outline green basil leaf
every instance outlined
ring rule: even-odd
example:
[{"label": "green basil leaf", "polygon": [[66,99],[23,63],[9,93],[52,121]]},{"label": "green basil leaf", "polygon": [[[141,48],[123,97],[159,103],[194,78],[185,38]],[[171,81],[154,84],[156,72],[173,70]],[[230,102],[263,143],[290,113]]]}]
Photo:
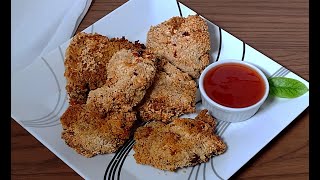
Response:
[{"label": "green basil leaf", "polygon": [[283,98],[295,98],[300,96],[304,94],[308,91],[308,88],[301,82],[295,79],[283,77],[271,77],[273,78],[268,78],[269,84],[269,94],[275,96]]}]

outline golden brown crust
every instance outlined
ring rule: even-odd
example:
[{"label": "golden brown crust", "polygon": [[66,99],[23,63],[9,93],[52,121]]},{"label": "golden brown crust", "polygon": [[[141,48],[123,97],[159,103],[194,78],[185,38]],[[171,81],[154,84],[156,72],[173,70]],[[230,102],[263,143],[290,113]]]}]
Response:
[{"label": "golden brown crust", "polygon": [[142,102],[138,107],[138,111],[140,116],[142,120],[147,121],[155,120],[160,121],[167,122],[183,114],[195,112],[196,89],[196,83],[187,73],[183,73],[169,62],[163,59],[161,59],[159,63],[159,69],[157,73],[153,84],[148,90]]},{"label": "golden brown crust", "polygon": [[157,70],[156,65],[156,59],[152,54],[147,51],[141,51],[127,50],[123,49],[114,54],[114,56],[110,60],[107,68],[107,72],[108,78],[106,84],[102,87],[95,90],[90,91],[88,96],[87,105],[90,110],[94,112],[97,112],[102,115],[110,111],[131,111],[133,107],[137,105],[143,98],[147,90],[151,85]]},{"label": "golden brown crust", "polygon": [[63,115],[60,120],[63,128],[62,137],[65,140],[66,144],[72,148],[78,153],[86,157],[92,157],[98,154],[112,153],[119,149],[129,137],[131,133],[132,128],[136,119],[136,112],[109,112],[104,119],[98,116],[86,109],[85,105],[80,105],[76,104],[78,105],[69,106],[67,110]]},{"label": "golden brown crust", "polygon": [[203,18],[197,15],[191,15],[186,18],[180,17],[174,17],[156,26],[152,26],[149,31],[147,35],[147,47],[151,49],[156,55],[160,57],[164,57],[177,67],[183,71],[187,73],[194,78],[198,78],[203,69],[209,64],[210,36],[208,30],[208,26]]},{"label": "golden brown crust", "polygon": [[106,66],[109,61],[114,53],[122,49],[141,49],[145,48],[143,44],[139,44],[138,42],[132,43],[124,38],[114,38],[110,39],[104,36],[97,34],[89,34],[81,32],[74,36],[68,47],[66,51],[65,62],[65,75],[67,82],[66,89],[69,95],[70,99],[70,104],[85,104],[89,91],[101,87],[105,84],[107,74],[106,73]]},{"label": "golden brown crust", "polygon": [[135,152],[134,157],[137,163],[141,164],[150,165],[160,169],[173,171],[178,168],[195,165],[203,162],[207,162],[212,156],[221,154],[225,152],[227,147],[220,137],[214,134],[214,132],[216,125],[216,120],[207,114],[207,110],[202,110],[198,116],[195,119],[179,118],[168,124],[159,121],[155,121],[137,129],[134,135],[135,143],[133,148]]}]

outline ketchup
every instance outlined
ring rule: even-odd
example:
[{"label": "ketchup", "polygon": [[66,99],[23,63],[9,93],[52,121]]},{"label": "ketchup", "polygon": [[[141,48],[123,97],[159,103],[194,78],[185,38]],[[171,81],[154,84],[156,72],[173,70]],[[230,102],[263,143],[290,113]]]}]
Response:
[{"label": "ketchup", "polygon": [[204,78],[204,89],[209,97],[210,98],[217,103],[224,106],[234,108],[242,108],[250,106],[258,102],[263,96],[265,92],[265,85],[263,80],[261,76],[253,69],[244,65],[233,63],[226,63],[217,66],[210,70],[208,72]]}]

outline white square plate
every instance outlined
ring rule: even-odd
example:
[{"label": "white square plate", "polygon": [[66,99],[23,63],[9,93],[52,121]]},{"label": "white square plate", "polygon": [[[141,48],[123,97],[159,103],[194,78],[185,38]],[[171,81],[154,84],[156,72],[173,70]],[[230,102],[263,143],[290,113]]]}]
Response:
[{"label": "white square plate", "polygon": [[[73,149],[69,148],[61,138],[62,129],[59,119],[68,106],[68,99],[65,88],[66,82],[64,75],[64,54],[70,40],[50,53],[36,60],[24,70],[12,76],[11,116],[42,143],[85,179],[160,179],[228,179],[309,106],[309,92],[298,98],[292,99],[269,98],[255,116],[246,121],[238,123],[227,123],[219,122],[217,132],[229,146],[224,154],[213,158],[208,162],[194,167],[184,168],[174,172],[167,172],[148,166],[136,164],[131,149],[134,142],[130,141],[117,153],[96,156],[92,158],[86,158],[76,153]],[[111,37],[120,37],[124,36],[131,41],[139,41],[145,44],[146,34],[151,25],[156,25],[174,16],[180,16],[178,5],[175,0],[130,0],[86,29],[85,32],[96,32]],[[208,21],[212,47],[211,56],[211,62],[226,59],[237,59],[247,61],[256,65],[268,76],[284,76],[300,80],[309,88],[309,83],[280,65],[214,24]],[[197,13],[180,3],[181,12],[183,16]],[[197,111],[203,108],[200,101],[197,105]],[[187,116],[195,117],[195,113]]]}]

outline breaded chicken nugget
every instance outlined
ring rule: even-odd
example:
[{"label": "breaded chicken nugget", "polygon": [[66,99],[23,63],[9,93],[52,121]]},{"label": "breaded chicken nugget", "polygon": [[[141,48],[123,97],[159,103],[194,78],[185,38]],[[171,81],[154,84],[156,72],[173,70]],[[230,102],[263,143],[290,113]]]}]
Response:
[{"label": "breaded chicken nugget", "polygon": [[180,167],[193,166],[203,162],[207,162],[212,156],[221,154],[225,152],[227,147],[220,137],[214,134],[214,131],[216,126],[216,122],[207,112],[207,110],[202,110],[198,116],[194,119],[183,118],[179,118],[168,124],[159,121],[155,121],[138,128],[134,135],[135,143],[133,148],[135,152],[134,157],[137,163],[141,164],[150,165],[160,169],[173,171]]},{"label": "breaded chicken nugget", "polygon": [[186,18],[180,17],[174,17],[158,25],[151,27],[147,35],[147,48],[150,48],[156,55],[160,57],[164,57],[181,70],[187,73],[194,78],[198,78],[203,69],[209,64],[210,38],[208,30],[208,26],[204,19],[199,16],[195,15],[191,15]]},{"label": "breaded chicken nugget", "polygon": [[70,104],[83,104],[86,102],[89,91],[101,87],[105,84],[107,77],[106,70],[106,66],[109,61],[114,53],[122,49],[143,49],[146,47],[142,44],[137,43],[139,42],[132,43],[125,39],[124,37],[120,39],[116,38],[109,39],[105,36],[97,34],[89,34],[81,32],[74,36],[71,42],[66,51],[65,62],[65,71],[64,75],[67,81],[66,89],[69,95],[70,99]]},{"label": "breaded chicken nugget", "polygon": [[63,115],[60,120],[63,128],[62,137],[65,140],[66,144],[72,148],[78,153],[86,157],[92,157],[98,154],[112,153],[119,149],[125,142],[129,137],[131,133],[132,128],[136,119],[136,112],[112,112],[107,114],[105,118],[101,118],[100,116],[97,116],[86,109],[85,105],[76,104],[76,105],[69,106],[65,113]]},{"label": "breaded chicken nugget", "polygon": [[156,73],[157,67],[157,62],[156,58],[152,54],[147,51],[141,51],[127,50],[123,49],[114,54],[115,55],[111,58],[107,67],[107,74],[108,78],[106,84],[100,88],[90,91],[88,96],[87,105],[90,110],[99,114],[103,115],[110,111],[131,111],[133,107],[137,105],[143,98],[147,90],[151,85],[154,79]]},{"label": "breaded chicken nugget", "polygon": [[138,111],[140,116],[142,120],[147,121],[156,120],[166,122],[170,121],[175,118],[183,114],[195,112],[196,90],[196,82],[186,73],[182,72],[169,62],[162,58],[158,64],[159,67],[153,85],[149,88],[142,102],[138,107]]}]

